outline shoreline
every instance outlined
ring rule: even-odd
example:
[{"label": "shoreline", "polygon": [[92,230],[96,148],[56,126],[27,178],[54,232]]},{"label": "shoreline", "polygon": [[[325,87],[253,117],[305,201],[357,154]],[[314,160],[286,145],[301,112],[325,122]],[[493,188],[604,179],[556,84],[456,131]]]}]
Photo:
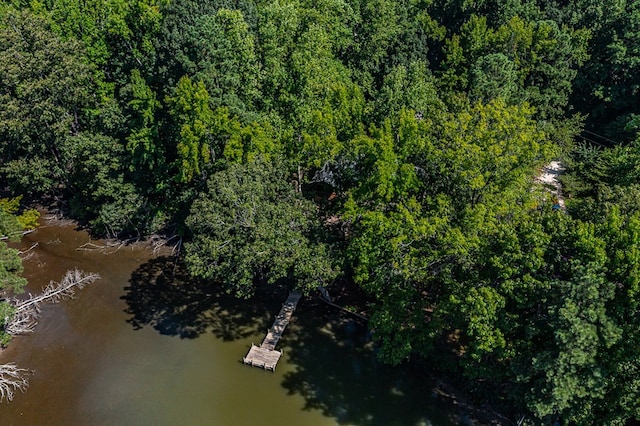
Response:
[{"label": "shoreline", "polygon": [[[412,361],[408,362],[412,364],[434,383],[433,388],[431,389],[434,400],[450,404],[453,410],[451,414],[466,424],[480,425],[487,424],[508,424],[512,422],[493,410],[476,406],[470,402],[466,394],[459,390],[455,383]],[[84,247],[91,251],[98,251],[106,255],[114,253],[124,247],[135,249],[149,250],[153,253],[152,258],[168,254],[174,254],[170,247],[165,246],[157,247],[157,238],[133,241],[108,239],[95,239],[91,237],[87,244],[95,244],[95,247]],[[82,229],[76,221],[66,218],[61,218],[46,211],[40,210],[42,214],[41,218],[43,222],[38,228],[54,227]],[[358,294],[359,289],[344,282],[333,290],[337,301],[347,303],[351,300],[360,298]],[[11,363],[12,361],[6,358],[9,347],[0,349],[0,364]],[[336,309],[335,313],[330,315],[337,318],[348,313]],[[324,304],[320,299],[312,303]],[[75,249],[81,249],[82,245]],[[16,343],[12,341],[9,345]]]}]

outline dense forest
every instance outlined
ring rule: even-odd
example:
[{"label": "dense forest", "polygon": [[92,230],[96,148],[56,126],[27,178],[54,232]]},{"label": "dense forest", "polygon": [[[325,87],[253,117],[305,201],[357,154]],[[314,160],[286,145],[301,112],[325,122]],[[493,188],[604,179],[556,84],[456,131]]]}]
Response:
[{"label": "dense forest", "polygon": [[[36,216],[25,201],[47,200],[103,237],[140,239],[156,233],[178,243],[189,271],[246,299],[263,282],[300,287],[308,293],[338,281],[352,285],[363,300],[380,358],[387,363],[420,362],[461,383],[478,404],[490,404],[522,424],[621,424],[640,417],[640,31],[640,2],[628,0],[476,0],[274,0],[5,0],[0,2],[0,185],[6,198],[0,204],[0,234],[6,239],[35,224]],[[23,287],[19,254],[0,241],[0,288],[5,298]],[[559,158],[567,169],[562,178],[566,209],[553,208],[557,201],[536,179],[544,165]],[[3,319],[10,315],[10,305],[0,304]]]}]

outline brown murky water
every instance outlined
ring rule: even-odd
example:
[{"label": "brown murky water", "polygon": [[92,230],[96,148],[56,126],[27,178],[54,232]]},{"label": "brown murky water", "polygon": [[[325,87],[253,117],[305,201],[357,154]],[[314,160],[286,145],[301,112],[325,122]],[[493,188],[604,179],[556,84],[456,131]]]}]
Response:
[{"label": "brown murky water", "polygon": [[150,250],[137,247],[87,251],[78,249],[90,240],[85,232],[76,230],[73,225],[46,224],[21,242],[23,248],[39,242],[33,257],[25,262],[25,275],[29,280],[29,291],[36,292],[51,279],[60,280],[67,269],[77,267],[88,272],[98,272],[102,279],[80,291],[76,299],[45,307],[37,330],[30,335],[17,337],[0,357],[0,362],[16,362],[20,367],[34,370],[28,391],[17,395],[13,402],[0,404],[0,425],[313,425],[445,425],[458,423],[449,406],[442,407],[433,397],[431,384],[408,369],[384,367],[376,362],[362,326],[327,307],[303,300],[279,346],[286,352],[275,373],[245,366],[240,361],[252,342],[259,343],[285,297],[283,293],[264,294],[251,301],[237,301],[220,294],[211,285],[191,281],[170,258],[153,256]]}]

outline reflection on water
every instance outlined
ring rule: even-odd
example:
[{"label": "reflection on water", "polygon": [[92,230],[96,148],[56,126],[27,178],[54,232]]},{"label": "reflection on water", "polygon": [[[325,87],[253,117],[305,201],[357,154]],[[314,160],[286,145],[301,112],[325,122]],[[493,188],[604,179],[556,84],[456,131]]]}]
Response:
[{"label": "reflection on water", "polygon": [[87,234],[70,226],[48,225],[25,237],[23,247],[39,241],[35,254],[25,265],[31,292],[36,292],[51,279],[60,279],[67,269],[75,267],[100,274],[102,279],[79,292],[77,299],[45,307],[40,324],[32,335],[18,337],[0,357],[0,362],[12,362],[35,371],[28,393],[17,395],[13,403],[0,405],[0,425],[330,425],[334,424],[385,425],[456,424],[455,417],[435,406],[430,383],[409,369],[384,367],[375,361],[363,326],[313,301],[302,300],[279,346],[285,352],[274,374],[243,365],[240,360],[252,342],[260,342],[287,294],[273,290],[248,301],[239,301],[226,295],[214,285],[192,280],[169,258],[154,258],[148,249],[127,247],[111,253],[76,250],[90,240]]},{"label": "reflection on water", "polygon": [[[352,319],[335,320],[331,311],[325,313],[322,318],[301,317],[289,339],[289,360],[295,367],[284,375],[283,385],[291,394],[304,396],[306,410],[318,410],[342,424],[367,425],[415,425],[434,424],[446,424],[444,416],[436,408],[432,393],[433,384],[417,371],[412,371],[408,368],[394,368],[377,363],[366,340],[366,327]],[[318,324],[327,324],[322,328],[318,328]]]}]

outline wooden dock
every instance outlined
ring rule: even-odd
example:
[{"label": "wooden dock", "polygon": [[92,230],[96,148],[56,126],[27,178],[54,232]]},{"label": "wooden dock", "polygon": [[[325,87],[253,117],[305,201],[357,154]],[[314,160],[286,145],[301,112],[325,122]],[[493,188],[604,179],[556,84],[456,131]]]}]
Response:
[{"label": "wooden dock", "polygon": [[261,345],[259,346],[253,344],[248,353],[242,360],[245,364],[262,368],[268,370],[275,371],[275,367],[283,352],[274,349],[291,318],[296,307],[302,295],[300,291],[292,291],[283,305],[272,326],[268,331]]}]

